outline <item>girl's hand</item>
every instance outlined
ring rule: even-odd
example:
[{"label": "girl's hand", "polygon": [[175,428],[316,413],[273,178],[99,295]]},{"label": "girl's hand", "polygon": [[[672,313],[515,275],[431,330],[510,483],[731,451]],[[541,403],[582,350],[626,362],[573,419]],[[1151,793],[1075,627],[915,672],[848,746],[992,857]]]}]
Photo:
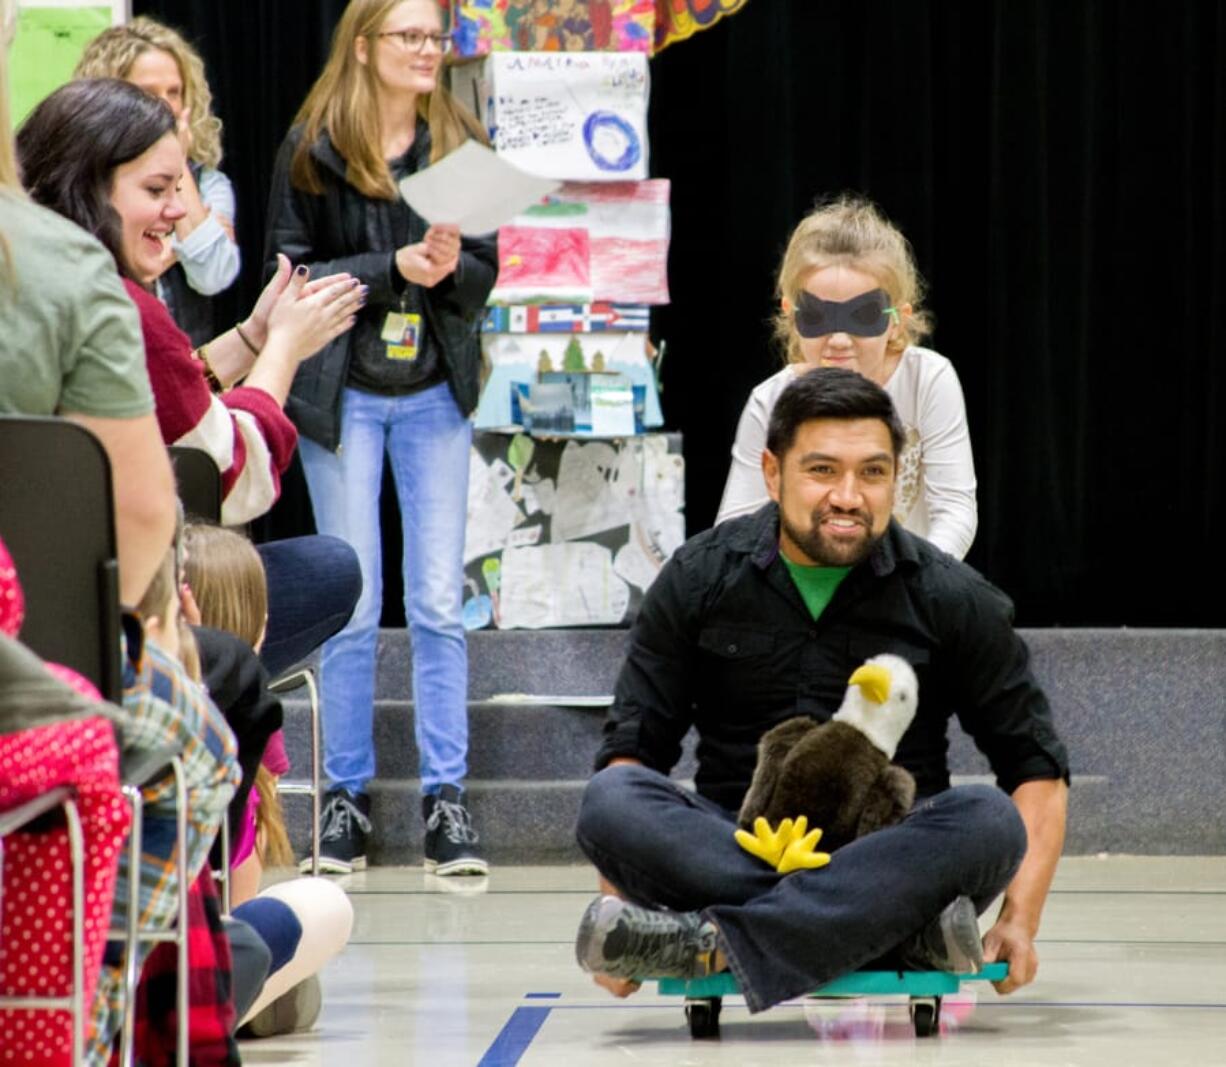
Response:
[{"label": "girl's hand", "polygon": [[[458,264],[458,240],[455,254],[449,259],[438,259],[431,251],[431,244],[424,240],[416,244],[404,246],[397,251],[395,257],[397,269],[407,281],[431,289],[453,272]],[[438,248],[443,249],[447,246],[443,244]]]},{"label": "girl's hand", "polygon": [[307,291],[305,268],[300,267],[276,301],[268,317],[268,341],[281,340],[296,363],[305,360],[353,325],[358,311],[365,302],[368,289],[351,276],[342,273],[321,280]]},{"label": "girl's hand", "polygon": [[439,265],[452,264],[451,270],[455,270],[454,265],[458,260],[461,248],[461,237],[458,225],[433,225],[427,230],[424,239],[430,258]]}]

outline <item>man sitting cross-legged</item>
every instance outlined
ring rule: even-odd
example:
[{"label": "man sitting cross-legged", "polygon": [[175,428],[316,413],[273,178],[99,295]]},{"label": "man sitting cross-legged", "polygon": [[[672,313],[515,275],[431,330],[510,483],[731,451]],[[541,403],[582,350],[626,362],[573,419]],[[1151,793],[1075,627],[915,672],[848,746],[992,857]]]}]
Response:
[{"label": "man sitting cross-legged", "polygon": [[[1006,959],[1010,973],[996,988],[1007,993],[1033,980],[1038,965],[1033,940],[1064,838],[1068,764],[1045,697],[1028,668],[1028,649],[1013,629],[1011,602],[974,570],[902,529],[890,516],[902,433],[888,395],[870,380],[846,369],[820,368],[798,378],[779,398],[771,418],[763,466],[772,504],[692,538],[668,562],[649,591],[635,624],[593,777],[584,794],[577,830],[579,844],[601,875],[607,894],[593,902],[582,919],[576,946],[579,963],[615,994],[628,995],[641,977],[693,977],[729,967],[754,1013],[887,956],[893,966],[958,970]],[[781,875],[734,841],[735,813],[752,778],[758,739],[772,726],[800,714],[825,722],[838,709],[854,668],[885,651],[909,661],[919,679],[919,709],[894,758],[917,779],[917,802],[901,823],[859,838],[834,852],[830,865]],[[950,787],[945,729],[952,714],[987,756],[999,784]],[[667,778],[691,725],[699,734],[696,794]],[[976,915],[1004,890],[1004,908],[980,945]]]}]

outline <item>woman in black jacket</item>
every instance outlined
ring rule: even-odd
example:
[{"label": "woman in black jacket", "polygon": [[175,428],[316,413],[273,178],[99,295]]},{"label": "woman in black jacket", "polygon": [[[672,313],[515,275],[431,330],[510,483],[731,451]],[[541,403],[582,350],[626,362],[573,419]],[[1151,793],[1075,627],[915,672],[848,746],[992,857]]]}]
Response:
[{"label": "woman in black jacket", "polygon": [[310,266],[313,278],[345,270],[369,286],[368,302],[351,333],[299,369],[286,409],[301,433],[300,449],[318,529],[348,539],[360,557],[365,589],[348,627],[324,646],[322,669],[327,797],[322,848],[325,869],[343,873],[364,865],[370,806],[365,787],[375,771],[372,726],[375,656],[382,599],[379,495],[385,454],[391,462],[402,516],[405,606],[411,637],[415,733],[421,761],[426,868],[440,874],[485,874],[462,789],[467,767],[467,653],[461,613],[471,414],[477,402],[480,357],[478,335],[482,308],[498,272],[495,240],[462,238],[456,225],[428,225],[397,195],[397,182],[441,158],[471,136],[485,141],[484,131],[439,82],[443,59],[450,47],[437,0],[352,0],[339,21],[326,67],[309,93],[278,156],[269,215],[268,264],[278,251]]}]

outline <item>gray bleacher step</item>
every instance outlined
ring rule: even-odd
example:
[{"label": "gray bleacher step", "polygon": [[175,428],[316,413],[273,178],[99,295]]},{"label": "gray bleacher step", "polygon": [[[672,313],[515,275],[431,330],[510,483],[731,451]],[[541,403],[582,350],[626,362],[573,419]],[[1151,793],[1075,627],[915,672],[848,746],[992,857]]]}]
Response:
[{"label": "gray bleacher step", "polygon": [[[581,779],[591,775],[593,758],[600,741],[606,708],[526,704],[505,704],[477,700],[469,704],[469,778],[519,778],[532,780]],[[374,708],[374,731],[377,776],[390,781],[417,777],[420,772],[418,751],[413,734],[412,705],[407,701],[380,700]],[[284,701],[286,719],[285,738],[294,778],[306,776],[309,765],[309,716],[305,700]]]},{"label": "gray bleacher step", "polygon": [[[468,803],[486,857],[493,863],[512,864],[579,863],[584,859],[574,842],[574,828],[585,779],[551,781],[471,780],[467,783]],[[417,779],[388,780],[380,778],[370,782],[373,830],[368,856],[372,864],[420,863],[424,826],[421,814],[420,783]],[[309,840],[309,801],[303,796],[282,797],[291,838],[300,856],[306,854]]]},{"label": "gray bleacher step", "polygon": [[[470,699],[481,700],[500,693],[532,693],[589,695],[610,693],[623,658],[628,631],[621,628],[523,631],[476,631],[468,635]],[[380,634],[376,667],[376,696],[397,699],[411,697],[411,657],[408,630],[384,630]]]},{"label": "gray bleacher step", "polygon": [[[1031,648],[1035,673],[1048,691],[1058,729],[1070,752],[1073,780],[1066,852],[1079,854],[1109,851],[1156,854],[1221,854],[1226,850],[1226,672],[1226,630],[1022,630]],[[467,787],[485,808],[491,844],[526,856],[573,855],[570,839],[580,788],[599,742],[603,713],[601,709],[491,703],[494,693],[601,695],[611,693],[626,641],[625,630],[569,631],[485,631],[470,635],[471,775]],[[375,783],[378,858],[409,855],[420,846],[420,823],[403,817],[407,806],[385,799],[396,794],[405,800],[416,791],[416,752],[412,744],[408,678],[408,637],[403,631],[384,631],[380,645],[379,700],[375,718],[380,778]],[[987,763],[954,721],[950,730],[950,766],[956,775],[988,775]],[[307,720],[303,705],[296,700],[287,703],[287,743],[299,767],[305,767]],[[299,826],[305,827],[306,803],[296,797],[287,801]],[[678,775],[692,775],[690,763]]]}]

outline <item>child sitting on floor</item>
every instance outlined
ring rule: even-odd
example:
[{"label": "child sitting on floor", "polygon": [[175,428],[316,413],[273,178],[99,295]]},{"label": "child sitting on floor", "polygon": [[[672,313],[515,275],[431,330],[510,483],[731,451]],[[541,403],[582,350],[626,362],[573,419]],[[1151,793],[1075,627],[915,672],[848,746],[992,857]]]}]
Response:
[{"label": "child sitting on floor", "polygon": [[[290,768],[280,730],[270,738],[259,768],[244,824],[231,859],[232,899],[236,915],[242,915],[243,907],[277,899],[287,905],[299,919],[304,933],[290,961],[270,974],[265,987],[243,1021],[249,1024],[243,1035],[262,1036],[310,1027],[319,1010],[318,970],[347,944],[353,921],[352,907],[342,889],[322,879],[300,878],[277,883],[257,895],[264,867],[292,865],[293,859],[275,780]],[[186,580],[204,624],[231,632],[259,650],[267,623],[267,593],[260,556],[244,536],[222,527],[192,523],[186,529]]]}]

